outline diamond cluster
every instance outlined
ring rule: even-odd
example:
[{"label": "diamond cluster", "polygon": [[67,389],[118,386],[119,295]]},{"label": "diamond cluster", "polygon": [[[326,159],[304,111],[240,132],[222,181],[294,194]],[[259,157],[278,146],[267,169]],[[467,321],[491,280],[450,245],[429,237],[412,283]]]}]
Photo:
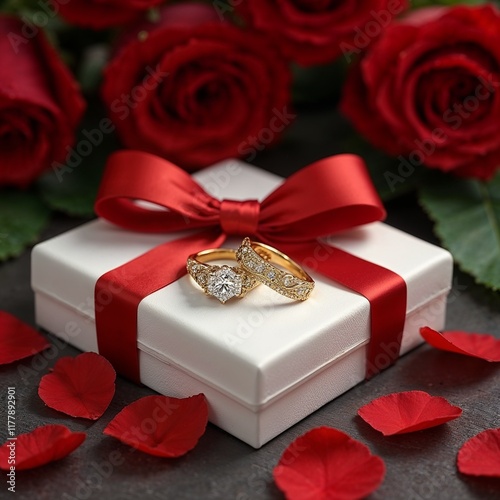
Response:
[{"label": "diamond cluster", "polygon": [[207,265],[199,263],[192,259],[188,259],[187,266],[188,272],[207,294],[216,297],[220,302],[224,303],[228,300],[234,297],[242,297],[259,283],[251,277],[240,268],[235,268],[227,266]]},{"label": "diamond cluster", "polygon": [[257,279],[279,293],[293,300],[306,300],[309,296],[315,284],[305,281],[286,272],[267,262],[250,246],[244,243],[237,251],[237,260],[244,269],[257,276]]},{"label": "diamond cluster", "polygon": [[208,279],[207,292],[211,295],[219,299],[223,303],[224,303],[231,298],[241,294],[242,284],[242,280],[240,275],[227,266],[217,267],[218,268],[212,270],[209,275]]},{"label": "diamond cluster", "polygon": [[187,264],[187,271],[200,286],[205,290],[208,283],[209,267],[202,264],[198,264],[194,259],[188,259]]}]

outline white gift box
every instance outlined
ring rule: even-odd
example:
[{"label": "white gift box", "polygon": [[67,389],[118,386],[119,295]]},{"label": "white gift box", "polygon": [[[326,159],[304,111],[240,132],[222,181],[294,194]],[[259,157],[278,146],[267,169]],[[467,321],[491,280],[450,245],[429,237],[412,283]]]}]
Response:
[{"label": "white gift box", "polygon": [[[344,392],[365,379],[366,347],[369,341],[369,302],[362,296],[312,272],[317,285],[309,300],[300,303],[292,302],[262,284],[242,299],[233,299],[223,305],[216,298],[205,296],[188,275],[147,297],[138,306],[138,341],[141,381],[161,394],[184,397],[202,392],[208,398],[211,422],[256,448],[260,446]],[[36,320],[40,326],[84,351],[97,351],[94,315],[94,286],[100,275],[179,235],[151,235],[126,231],[101,220],[96,220],[37,245],[32,252],[32,285],[35,292]],[[439,330],[444,324],[446,301],[452,278],[452,258],[448,252],[382,223],[373,223],[326,239],[329,243],[395,272],[406,280],[408,290],[407,311],[401,354],[405,353],[422,342],[418,329],[425,324]],[[194,175],[210,194],[222,199],[262,199],[280,184],[282,178],[235,160],[228,160]],[[238,247],[239,240],[230,240],[226,246]]]}]

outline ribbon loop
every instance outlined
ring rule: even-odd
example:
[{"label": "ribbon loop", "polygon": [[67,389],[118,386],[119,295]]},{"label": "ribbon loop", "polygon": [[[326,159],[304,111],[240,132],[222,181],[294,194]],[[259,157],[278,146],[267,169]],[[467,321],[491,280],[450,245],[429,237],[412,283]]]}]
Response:
[{"label": "ribbon loop", "polygon": [[258,200],[247,200],[243,201],[235,200],[225,199],[221,201],[220,210],[220,224],[223,232],[227,235],[252,236],[256,235],[259,222],[260,208],[260,204]]}]

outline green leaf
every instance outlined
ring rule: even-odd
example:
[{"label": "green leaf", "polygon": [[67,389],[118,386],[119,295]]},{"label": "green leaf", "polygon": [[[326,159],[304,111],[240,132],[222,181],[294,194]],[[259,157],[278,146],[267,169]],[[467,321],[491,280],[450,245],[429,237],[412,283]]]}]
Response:
[{"label": "green leaf", "polygon": [[84,217],[93,215],[93,206],[107,158],[114,151],[120,147],[114,133],[114,127],[99,107],[92,106],[86,116],[76,142],[72,147],[64,165],[55,163],[52,166],[52,170],[41,177],[38,183],[42,198],[51,208],[65,213],[72,216]]},{"label": "green leaf", "polygon": [[442,174],[436,174],[433,182],[426,185],[420,191],[420,202],[424,208],[435,222],[435,231],[445,246],[450,250],[461,269],[471,274],[477,282],[496,290],[500,290],[500,173],[489,183],[473,180],[459,179]]},{"label": "green leaf", "polygon": [[45,228],[48,223],[50,215],[50,211],[34,193],[5,189],[0,192],[0,261],[19,255],[26,247],[36,241],[41,231]]}]

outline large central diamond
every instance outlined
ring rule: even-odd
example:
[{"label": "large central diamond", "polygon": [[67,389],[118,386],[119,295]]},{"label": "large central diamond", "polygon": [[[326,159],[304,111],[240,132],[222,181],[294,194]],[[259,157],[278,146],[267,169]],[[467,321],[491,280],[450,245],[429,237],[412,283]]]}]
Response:
[{"label": "large central diamond", "polygon": [[242,279],[240,275],[227,266],[223,266],[210,274],[207,287],[208,292],[213,296],[219,299],[223,303],[224,303],[231,298],[240,294],[242,286]]}]

